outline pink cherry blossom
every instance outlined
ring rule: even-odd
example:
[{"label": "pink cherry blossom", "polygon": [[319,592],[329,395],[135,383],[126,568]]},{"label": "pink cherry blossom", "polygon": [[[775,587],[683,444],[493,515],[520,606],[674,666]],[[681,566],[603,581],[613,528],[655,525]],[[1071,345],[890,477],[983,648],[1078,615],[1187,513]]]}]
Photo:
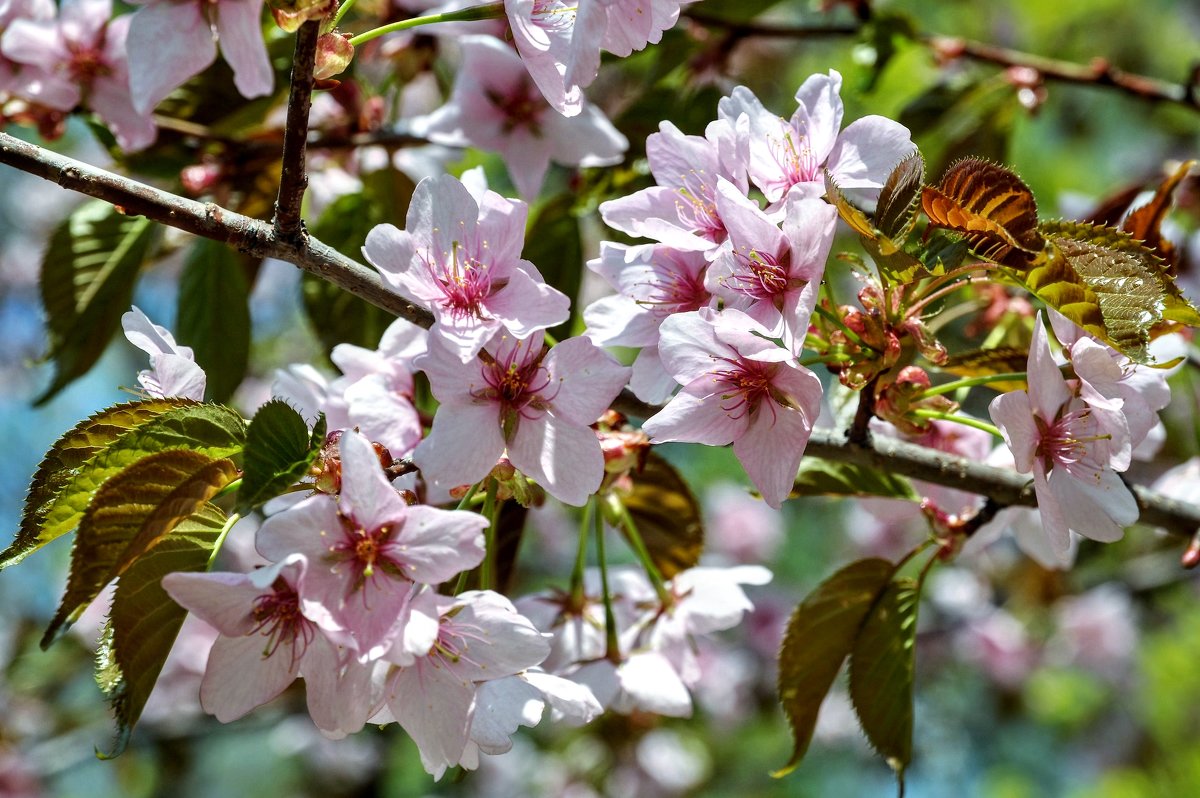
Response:
[{"label": "pink cherry blossom", "polygon": [[491,336],[504,327],[521,339],[566,320],[569,314],[569,298],[545,283],[535,266],[521,257],[527,212],[526,204],[487,191],[479,204],[458,179],[444,175],[420,181],[414,193],[407,213],[407,229],[402,231],[389,224],[379,225],[369,233],[362,253],[381,273],[385,281],[401,295],[432,311],[436,320],[430,335],[448,341],[463,364],[474,358]]},{"label": "pink cherry blossom", "polygon": [[790,198],[786,205],[782,231],[752,202],[725,180],[718,183],[717,208],[728,229],[730,247],[721,251],[706,275],[706,283],[710,290],[724,300],[727,306],[739,309],[765,327],[772,336],[781,337],[795,355],[802,350],[836,227],[837,211],[833,206],[818,199]]},{"label": "pink cherry blossom", "polygon": [[203,708],[223,722],[230,722],[279,695],[298,676],[305,677],[310,712],[318,726],[338,736],[353,730],[352,710],[343,702],[343,689],[354,691],[355,676],[341,685],[341,657],[336,646],[303,613],[300,595],[307,564],[303,556],[296,555],[253,573],[171,573],[162,578],[163,587],[173,599],[221,632],[209,655],[200,695]]},{"label": "pink cherry blossom", "polygon": [[132,310],[123,314],[121,322],[127,339],[137,347],[150,355],[151,369],[139,372],[138,381],[151,397],[181,397],[203,401],[206,384],[206,374],[194,361],[193,350],[189,347],[177,345],[171,333],[165,328],[152,323],[137,306],[132,306]]},{"label": "pink cherry blossom", "polygon": [[390,646],[409,618],[409,602],[418,591],[414,583],[437,584],[479,564],[484,554],[482,529],[489,523],[481,515],[463,511],[447,511],[425,506],[408,506],[386,478],[372,445],[358,433],[349,430],[340,437],[342,490],[338,500],[321,493],[269,518],[258,531],[257,546],[262,555],[275,561],[295,552],[304,554],[312,564],[303,591],[305,600],[322,606],[329,615],[322,628],[335,635],[343,630],[353,642],[362,660],[374,659]]},{"label": "pink cherry blossom", "polygon": [[778,508],[791,489],[805,447],[819,411],[822,392],[821,383],[813,373],[792,363],[792,353],[753,332],[759,325],[739,311],[728,310],[720,314],[705,311],[675,315],[663,323],[659,348],[665,367],[684,388],[669,404],[642,426],[653,442],[688,441],[717,446],[732,444],[734,452],[768,505]]},{"label": "pink cherry blossom", "polygon": [[579,114],[585,101],[582,89],[595,79],[600,63],[600,44],[605,32],[607,18],[602,2],[580,3],[561,0],[505,0],[505,9],[512,31],[514,43],[526,68],[545,98],[559,113],[569,117]]},{"label": "pink cherry blossom", "polygon": [[522,197],[530,201],[537,196],[551,161],[566,166],[593,167],[619,163],[629,143],[599,110],[581,98],[579,112],[569,118],[560,115],[545,101],[517,54],[494,37],[472,35],[459,38],[463,59],[448,103],[425,117],[412,121],[413,131],[446,146],[473,146],[500,154],[506,162],[510,178]]},{"label": "pink cherry blossom", "polygon": [[602,276],[619,293],[595,301],[584,310],[586,335],[598,345],[640,347],[642,351],[634,361],[630,389],[643,401],[660,405],[668,400],[676,385],[661,364],[657,348],[660,324],[671,314],[696,310],[710,304],[712,296],[704,284],[704,275],[708,263],[701,253],[654,244],[634,246],[602,242],[600,258],[588,261],[588,267]]},{"label": "pink cherry blossom", "polygon": [[150,0],[133,15],[129,24],[130,66],[130,83],[136,109],[141,113],[149,113],[172,91],[213,63],[217,53],[218,39],[223,56],[234,72],[234,85],[245,98],[254,98],[270,94],[274,86],[274,73],[268,57],[261,24],[262,0]]},{"label": "pink cherry blossom", "polygon": [[[23,19],[37,22],[53,21],[56,13],[56,7],[53,0],[0,0],[0,38],[11,23]],[[9,59],[0,50],[0,92],[12,92],[19,93],[23,84],[30,85],[45,79],[44,73],[36,67],[20,64]]]},{"label": "pink cherry blossom", "polygon": [[111,20],[111,0],[64,0],[58,20],[20,18],[11,22],[0,40],[0,51],[12,63],[33,67],[35,72],[27,81],[23,74],[15,93],[54,109],[70,112],[83,102],[110,126],[120,146],[128,151],[147,147],[156,138],[156,128],[148,114],[135,109],[130,93],[126,46],[130,17],[125,15]]},{"label": "pink cherry blossom", "polygon": [[705,252],[711,259],[729,236],[716,203],[718,182],[722,178],[730,182],[736,190],[745,193],[748,186],[746,175],[747,162],[746,137],[738,134],[734,122],[718,119],[707,126],[704,137],[685,135],[669,121],[660,122],[660,132],[648,136],[646,144],[647,159],[657,186],[644,189],[629,196],[601,203],[600,210],[606,225],[630,235],[646,237],[679,249]]},{"label": "pink cherry blossom", "polygon": [[438,495],[458,485],[475,483],[487,475],[505,450],[513,466],[542,485],[552,495],[567,504],[582,505],[599,486],[603,476],[603,456],[598,438],[590,426],[604,412],[628,379],[629,371],[585,338],[571,338],[546,351],[539,335],[522,341],[502,332],[486,346],[480,358],[465,364],[438,342],[431,342],[429,353],[417,363],[429,378],[433,394],[440,403],[429,434],[412,455],[426,482]]},{"label": "pink cherry blossom", "polygon": [[426,656],[407,660],[389,674],[385,689],[387,708],[417,744],[425,771],[440,779],[446,769],[459,763],[467,752],[476,704],[478,683],[511,676],[541,663],[550,649],[545,637],[502,596],[489,590],[464,593],[455,599],[437,597],[438,628],[435,641]]},{"label": "pink cherry blossom", "polygon": [[1114,471],[1110,462],[1128,442],[1128,429],[1114,431],[1088,403],[1074,394],[1050,352],[1046,333],[1039,317],[1035,326],[1028,367],[1029,390],[1006,393],[991,401],[990,413],[1012,451],[1017,470],[1023,473],[1033,472],[1035,490],[1045,531],[1056,553],[1065,557],[1070,547],[1070,531],[1107,543],[1121,538],[1124,528],[1138,519],[1138,508],[1133,496]]},{"label": "pink cherry blossom", "polygon": [[740,86],[719,102],[719,118],[733,121],[743,116],[748,120],[750,178],[763,192],[768,202],[777,203],[792,190],[805,197],[821,197],[824,193],[824,170],[828,168],[839,188],[860,190],[864,198],[873,200],[896,164],[914,150],[909,131],[897,122],[875,115],[863,117],[841,130],[844,109],[840,94],[842,79],[838,72],[831,70],[828,75],[811,75],[794,95],[799,106],[788,121],[768,111],[749,89]]},{"label": "pink cherry blossom", "polygon": [[600,4],[605,7],[607,24],[602,42],[603,49],[621,57],[627,57],[634,51],[641,51],[649,44],[660,43],[663,32],[674,27],[678,20],[681,6],[696,0],[601,0]]}]

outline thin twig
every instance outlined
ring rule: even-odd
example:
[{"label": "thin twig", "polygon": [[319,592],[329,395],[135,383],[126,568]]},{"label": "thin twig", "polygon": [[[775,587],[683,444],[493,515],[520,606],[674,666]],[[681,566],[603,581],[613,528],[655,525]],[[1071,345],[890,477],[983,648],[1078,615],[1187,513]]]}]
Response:
[{"label": "thin twig", "polygon": [[109,202],[130,216],[140,215],[195,235],[221,242],[253,255],[284,260],[315,274],[392,313],[426,327],[432,323],[431,314],[390,291],[374,270],[345,256],[316,239],[308,239],[306,245],[280,239],[270,224],[234,212],[212,203],[203,203],[178,196],[0,133],[0,162],[58,184],[64,188]]},{"label": "thin twig", "polygon": [[313,73],[321,23],[318,19],[303,23],[297,32],[284,137],[280,185],[275,209],[274,230],[280,240],[299,243],[303,237],[301,207],[308,180],[305,165],[305,151],[308,135],[308,126],[314,80]]}]

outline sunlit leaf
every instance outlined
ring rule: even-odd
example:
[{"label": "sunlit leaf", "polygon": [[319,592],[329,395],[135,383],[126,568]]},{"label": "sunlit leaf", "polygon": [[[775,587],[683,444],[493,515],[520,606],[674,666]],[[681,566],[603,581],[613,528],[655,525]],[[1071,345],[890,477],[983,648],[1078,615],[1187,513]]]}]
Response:
[{"label": "sunlit leaf", "polygon": [[1157,186],[1154,196],[1146,203],[1132,210],[1121,224],[1121,228],[1154,252],[1166,262],[1169,273],[1174,262],[1175,249],[1169,240],[1161,237],[1161,224],[1172,206],[1175,191],[1196,164],[1195,159],[1184,162],[1170,175]]},{"label": "sunlit leaf", "polygon": [[1037,207],[1032,192],[1014,173],[1005,168],[981,159],[966,158],[952,164],[936,187],[926,186],[922,193],[922,208],[933,224],[962,233],[971,241],[972,249],[985,258],[1010,265],[1017,265],[1042,252],[1046,244],[1038,230]]},{"label": "sunlit leaf", "polygon": [[850,655],[849,682],[851,699],[867,739],[901,778],[912,756],[913,710],[913,688],[915,661],[916,620],[919,595],[918,582],[910,579],[900,579],[887,585],[864,622]]},{"label": "sunlit leaf", "polygon": [[0,556],[0,570],[17,563],[53,539],[41,535],[44,520],[59,493],[69,484],[84,464],[98,452],[135,428],[166,411],[195,404],[190,400],[170,398],[146,400],[121,404],[103,410],[82,421],[56,441],[40,464],[34,476],[26,499],[20,528],[13,543]]},{"label": "sunlit leaf", "polygon": [[245,434],[244,422],[238,413],[220,405],[190,403],[162,413],[129,431],[94,454],[57,493],[40,519],[36,540],[43,544],[72,531],[78,526],[93,497],[106,481],[147,455],[174,449],[189,449],[215,460],[240,456]]},{"label": "sunlit leaf", "polygon": [[633,488],[630,494],[621,498],[633,519],[653,561],[666,580],[678,573],[696,565],[704,548],[704,532],[699,504],[684,480],[670,463],[651,451],[642,470],[632,475]]},{"label": "sunlit leaf", "polygon": [[871,239],[877,238],[879,234],[866,214],[851,204],[837,185],[829,170],[825,170],[824,175],[826,197],[834,205],[843,221],[862,236]]},{"label": "sunlit leaf", "polygon": [[[986,375],[1025,372],[1029,355],[1026,350],[1015,347],[998,347],[988,349],[974,350],[950,356],[945,363],[940,366],[941,370],[960,377],[980,377]],[[1010,380],[986,384],[991,388],[1003,392],[1025,389],[1026,384],[1024,380]]]},{"label": "sunlit leaf", "polygon": [[826,460],[811,456],[803,457],[796,479],[788,498],[807,496],[876,496],[914,501],[919,501],[920,497],[906,477],[863,466]]},{"label": "sunlit leaf", "polygon": [[186,610],[174,602],[160,585],[162,577],[171,572],[184,571],[196,572],[205,570],[226,519],[223,512],[208,503],[176,526],[172,532],[134,562],[118,581],[109,615],[109,623],[96,658],[96,679],[112,704],[117,724],[116,737],[109,758],[122,752],[151,692],[186,615]]},{"label": "sunlit leaf", "polygon": [[42,264],[39,281],[49,335],[49,356],[55,363],[55,375],[49,387],[34,402],[40,406],[65,386],[88,371],[97,361],[120,324],[121,315],[128,310],[137,276],[157,240],[158,226],[146,218],[125,216],[109,203],[94,200],[78,208],[52,233]]},{"label": "sunlit leaf", "polygon": [[915,221],[915,208],[924,177],[924,162],[919,152],[915,151],[897,165],[889,175],[881,191],[877,202],[874,220],[874,226],[885,235],[894,240],[903,240],[912,228]]},{"label": "sunlit leaf", "polygon": [[865,559],[850,564],[828,578],[802,601],[790,618],[779,655],[778,693],[794,737],[793,753],[787,764],[772,774],[779,778],[795,769],[805,754],[810,743],[820,707],[845,659],[852,650],[866,616],[891,578],[894,570],[892,563],[881,559]]},{"label": "sunlit leaf", "polygon": [[287,489],[305,475],[324,443],[326,424],[323,414],[318,420],[311,433],[302,417],[282,399],[273,399],[259,408],[249,425],[246,438],[243,481],[238,492],[238,512],[243,515]]},{"label": "sunlit leaf", "polygon": [[203,454],[185,449],[175,449],[147,455],[106,481],[93,498],[81,520],[74,543],[66,592],[42,640],[43,649],[58,639],[108,583],[119,576],[140,556],[167,535],[182,521],[196,512],[237,476],[237,469],[229,459],[215,460]]},{"label": "sunlit leaf", "polygon": [[180,280],[177,320],[175,335],[178,341],[192,347],[196,362],[207,372],[207,397],[216,402],[227,402],[245,375],[250,351],[251,327],[247,273],[255,264],[254,260],[219,242],[202,239],[193,244]]}]

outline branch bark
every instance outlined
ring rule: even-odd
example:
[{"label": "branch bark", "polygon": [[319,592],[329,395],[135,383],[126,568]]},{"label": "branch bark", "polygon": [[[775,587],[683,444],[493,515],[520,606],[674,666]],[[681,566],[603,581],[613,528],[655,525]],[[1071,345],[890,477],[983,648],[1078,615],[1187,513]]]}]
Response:
[{"label": "branch bark", "polygon": [[375,270],[345,256],[316,239],[309,238],[300,243],[281,239],[271,224],[237,213],[212,203],[202,203],[173,194],[50,151],[0,132],[0,162],[58,184],[64,188],[109,202],[128,215],[141,215],[177,229],[224,243],[249,254],[283,260],[315,274],[394,314],[426,327],[432,324],[432,314],[389,291]]},{"label": "branch bark", "polygon": [[308,180],[305,163],[305,151],[314,79],[314,68],[321,21],[314,20],[303,23],[297,32],[284,137],[280,183],[275,210],[274,229],[276,239],[301,244],[304,236],[301,214],[301,207]]}]

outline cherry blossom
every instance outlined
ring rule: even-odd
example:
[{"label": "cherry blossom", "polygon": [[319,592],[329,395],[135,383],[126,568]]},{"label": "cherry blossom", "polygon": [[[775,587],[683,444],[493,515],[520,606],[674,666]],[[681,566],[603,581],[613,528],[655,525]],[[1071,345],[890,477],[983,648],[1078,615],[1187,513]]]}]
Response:
[{"label": "cherry blossom", "polygon": [[509,174],[520,195],[530,201],[537,196],[551,161],[567,166],[594,167],[620,163],[629,141],[607,120],[603,113],[580,98],[579,112],[570,117],[561,116],[547,103],[517,55],[497,39],[486,36],[463,36],[459,40],[464,58],[448,103],[425,117],[412,121],[413,132],[448,146],[473,146],[496,152],[505,159]]},{"label": "cherry blossom", "polygon": [[629,235],[646,237],[679,249],[704,252],[711,260],[729,235],[716,203],[718,181],[723,178],[744,194],[748,187],[746,172],[748,157],[745,135],[739,135],[734,123],[727,120],[717,120],[707,126],[704,137],[685,135],[669,121],[662,121],[659,132],[648,136],[646,144],[647,159],[657,185],[625,197],[601,203],[600,212],[606,224]]},{"label": "cherry blossom", "polygon": [[585,309],[583,314],[587,329],[585,334],[598,345],[641,347],[641,351],[633,363],[630,389],[643,401],[659,405],[668,400],[676,385],[664,368],[658,355],[659,327],[666,318],[675,313],[694,311],[711,303],[712,296],[704,284],[704,274],[708,263],[701,253],[654,244],[631,246],[602,241],[599,258],[587,262],[588,267],[602,276],[619,293],[595,301]]},{"label": "cherry blossom", "polygon": [[[12,22],[23,19],[40,22],[53,20],[56,13],[56,7],[53,0],[0,0],[0,38]],[[20,90],[22,84],[32,84],[45,78],[41,69],[31,65],[23,65],[8,59],[0,49],[0,92],[15,92]]]},{"label": "cherry blossom", "polygon": [[[1033,472],[1035,491],[1044,529],[1056,553],[1064,557],[1069,550],[1071,530],[1094,540],[1110,542],[1121,538],[1124,528],[1138,519],[1138,509],[1134,498],[1110,465],[1114,454],[1121,455],[1121,431],[1115,435],[1091,406],[1072,392],[1051,353],[1040,317],[1035,326],[1028,367],[1029,390],[1005,393],[991,402],[990,413],[1012,451],[1018,472]],[[1123,434],[1127,447],[1128,429]]]},{"label": "cherry blossom", "polygon": [[761,328],[745,314],[731,309],[719,314],[705,310],[673,316],[663,323],[659,348],[665,367],[684,388],[665,408],[642,425],[653,442],[688,441],[717,446],[732,444],[734,452],[768,505],[778,508],[789,492],[814,423],[819,412],[822,388],[815,374],[791,362],[792,353],[751,331]]},{"label": "cherry blossom", "polygon": [[545,284],[535,265],[520,258],[527,210],[523,202],[507,200],[488,190],[478,203],[460,181],[448,175],[421,180],[414,193],[407,213],[407,229],[402,231],[389,224],[377,226],[369,233],[362,253],[399,294],[433,311],[436,322],[429,335],[449,342],[463,364],[477,356],[487,340],[503,327],[521,339],[568,319],[570,301],[560,292]]},{"label": "cherry blossom", "polygon": [[559,0],[505,0],[505,9],[512,30],[514,43],[526,68],[540,91],[557,112],[569,117],[579,114],[585,101],[582,89],[593,81],[600,66],[600,43],[604,36],[607,19],[604,6],[601,2],[581,3]]},{"label": "cherry blossom", "polygon": [[409,603],[420,590],[414,583],[437,584],[479,564],[484,555],[482,530],[489,522],[476,513],[407,505],[385,477],[373,446],[360,434],[348,430],[340,438],[342,489],[338,499],[321,493],[269,518],[258,531],[257,546],[262,555],[275,561],[298,551],[313,564],[303,589],[304,600],[321,606],[329,615],[322,625],[326,632],[351,640],[363,660],[375,659],[403,632],[410,613]]},{"label": "cherry blossom", "polygon": [[233,70],[235,86],[245,98],[254,98],[270,94],[274,86],[274,73],[268,57],[261,24],[263,0],[139,0],[146,4],[132,15],[129,25],[130,64],[130,87],[138,113],[149,113],[172,91],[213,63],[217,55],[218,39],[223,56]]},{"label": "cherry blossom", "polygon": [[718,212],[727,225],[730,246],[719,254],[706,276],[706,286],[726,302],[728,307],[738,308],[766,328],[770,335],[781,338],[795,355],[802,350],[836,226],[838,212],[832,205],[816,199],[790,198],[786,204],[782,230],[742,193],[722,179],[718,184],[716,203]]},{"label": "cherry blossom", "polygon": [[171,333],[165,328],[155,324],[136,306],[132,306],[131,311],[124,313],[121,319],[126,338],[138,348],[150,355],[151,369],[139,372],[138,381],[151,397],[180,397],[203,401],[206,384],[206,374],[194,361],[194,354],[190,347],[177,345]]},{"label": "cherry blossom", "polygon": [[749,89],[740,86],[719,102],[719,118],[733,121],[745,116],[748,122],[749,174],[769,202],[776,203],[793,190],[806,197],[821,197],[824,193],[824,170],[828,169],[841,189],[859,189],[864,198],[873,199],[896,164],[915,149],[908,130],[897,122],[875,115],[863,117],[841,130],[844,109],[840,94],[842,79],[838,72],[831,70],[828,75],[812,75],[800,86],[795,95],[798,107],[789,120],[769,112]]},{"label": "cherry blossom", "polygon": [[63,0],[58,20],[21,18],[11,22],[0,38],[0,53],[12,63],[33,67],[34,74],[23,77],[13,92],[59,111],[70,111],[83,102],[110,126],[121,147],[127,151],[147,147],[156,138],[156,128],[149,115],[135,108],[130,94],[126,47],[130,19],[128,15],[111,20],[111,0]]},{"label": "cherry blossom", "polygon": [[440,403],[431,431],[412,456],[426,482],[438,495],[458,485],[475,483],[488,474],[505,450],[512,465],[544,487],[552,495],[567,504],[580,505],[600,486],[604,465],[600,442],[591,427],[628,380],[629,371],[585,338],[571,338],[547,350],[536,336],[522,341],[502,333],[487,346],[479,359],[465,364],[438,342],[431,342],[429,353],[417,363],[427,375],[434,395]]}]

